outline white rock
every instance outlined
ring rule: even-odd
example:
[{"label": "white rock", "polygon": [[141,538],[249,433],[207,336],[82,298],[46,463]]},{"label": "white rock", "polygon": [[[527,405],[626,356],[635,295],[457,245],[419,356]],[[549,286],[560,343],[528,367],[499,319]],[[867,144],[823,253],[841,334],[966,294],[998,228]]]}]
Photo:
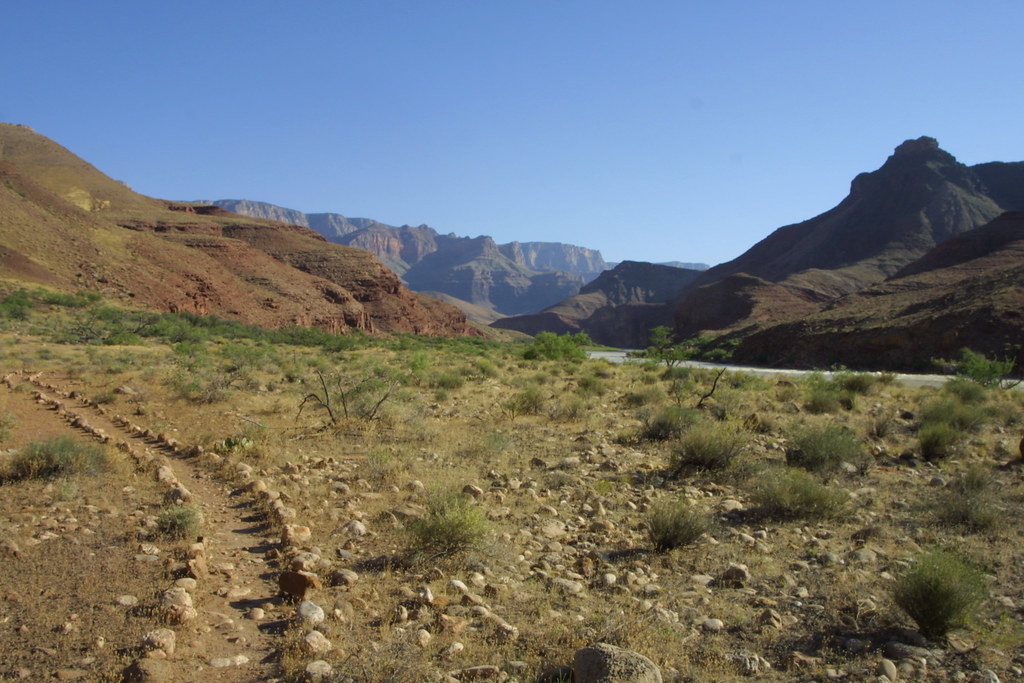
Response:
[{"label": "white rock", "polygon": [[294,545],[308,542],[312,537],[311,529],[307,526],[292,524],[285,524],[283,528],[282,537],[282,542],[286,545]]},{"label": "white rock", "polygon": [[332,665],[328,662],[324,660],[315,660],[306,666],[303,679],[307,683],[325,683],[329,681],[334,672]]},{"label": "white rock", "polygon": [[350,536],[363,536],[367,534],[367,528],[360,520],[352,520],[351,521],[342,526],[342,532]]},{"label": "white rock", "polygon": [[590,683],[662,683],[662,677],[659,669],[650,659],[635,652],[604,643],[576,650],[573,663],[574,681]]},{"label": "white rock", "polygon": [[143,643],[147,648],[155,650],[160,650],[169,656],[174,654],[176,643],[176,635],[174,631],[170,629],[163,628],[154,630],[147,633],[143,639]]},{"label": "white rock", "polygon": [[327,652],[333,649],[333,645],[322,633],[314,630],[305,635],[302,641],[302,648],[309,654],[314,654]]},{"label": "white rock", "polygon": [[320,606],[309,600],[300,602],[296,610],[296,620],[304,626],[311,628],[321,624],[325,619],[325,612]]},{"label": "white rock", "polygon": [[704,619],[701,625],[703,630],[707,632],[714,633],[722,631],[724,628],[724,623],[722,620],[714,618]]},{"label": "white rock", "polygon": [[249,660],[247,656],[243,655],[236,655],[232,657],[216,658],[209,660],[209,666],[216,668],[224,668],[232,666],[241,666],[248,663]]}]

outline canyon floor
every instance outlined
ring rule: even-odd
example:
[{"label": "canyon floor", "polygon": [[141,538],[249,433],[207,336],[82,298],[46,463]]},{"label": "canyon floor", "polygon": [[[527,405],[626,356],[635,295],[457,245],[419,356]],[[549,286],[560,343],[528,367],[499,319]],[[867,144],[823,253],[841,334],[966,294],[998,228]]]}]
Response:
[{"label": "canyon floor", "polygon": [[[331,350],[212,335],[116,344],[57,343],[72,321],[5,321],[0,332],[0,558],[0,675],[30,679],[135,680],[571,681],[574,652],[588,645],[607,642],[648,657],[666,681],[801,680],[1014,680],[1024,677],[1024,494],[1020,447],[1024,410],[1023,395],[957,380],[943,387],[913,387],[854,373],[791,379],[642,363],[616,365],[600,360],[523,360],[523,345],[400,337]],[[958,555],[983,578],[986,596],[955,629],[925,637],[893,597],[900,580],[934,549]],[[62,438],[101,452],[97,467],[43,476],[25,473],[25,457]],[[651,529],[657,513],[682,508],[702,524],[680,547],[658,549]],[[778,487],[797,471],[820,504],[802,508]],[[202,523],[178,535],[169,521],[185,507]],[[823,462],[808,461],[808,434],[827,435]],[[944,441],[928,440],[938,421],[949,426]],[[282,574],[305,585],[281,595]]]}]

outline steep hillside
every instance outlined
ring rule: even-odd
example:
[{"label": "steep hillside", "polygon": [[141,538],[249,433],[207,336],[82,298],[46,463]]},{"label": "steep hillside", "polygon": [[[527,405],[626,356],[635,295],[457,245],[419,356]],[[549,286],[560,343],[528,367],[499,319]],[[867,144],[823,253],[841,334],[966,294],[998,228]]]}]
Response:
[{"label": "steep hillside", "polygon": [[453,307],[427,300],[403,287],[396,277],[369,254],[329,243],[312,230],[287,224],[242,217],[215,207],[166,202],[137,194],[121,182],[114,181],[52,141],[23,126],[0,124],[0,237],[4,246],[0,276],[13,283],[38,282],[73,290],[92,290],[156,309],[214,313],[266,326],[314,325],[338,332],[356,328],[371,332],[414,332],[449,335],[469,332],[464,315]]},{"label": "steep hillside", "polygon": [[333,242],[372,252],[415,291],[444,293],[454,301],[466,302],[465,311],[478,322],[489,322],[496,317],[534,312],[577,293],[582,285],[599,275],[607,266],[599,251],[573,245],[544,242],[515,242],[499,245],[490,237],[462,237],[451,234],[443,235],[426,225],[394,227],[365,218],[347,218],[339,214],[307,214],[265,203],[241,200],[214,200],[212,204],[245,215],[285,220],[314,229]]},{"label": "steep hillside", "polygon": [[986,225],[945,241],[886,281],[839,300],[825,310],[796,321],[774,326],[744,339],[734,355],[740,362],[768,362],[791,366],[825,366],[838,363],[857,368],[929,368],[932,358],[952,358],[965,345],[989,355],[1016,357],[1018,365],[1024,366],[1024,351],[1020,348],[1024,335],[1024,212],[1008,212]]},{"label": "steep hillside", "polygon": [[[924,137],[902,143],[879,170],[858,175],[852,182],[849,195],[835,208],[810,220],[780,228],[733,261],[709,269],[674,302],[677,336],[686,337],[705,332],[749,330],[783,318],[797,318],[809,312],[808,304],[821,308],[836,299],[888,278],[941,242],[987,223],[1006,210],[1024,208],[1021,164],[990,164],[968,168],[939,147],[935,139]],[[761,279],[761,286],[748,281],[740,296],[754,305],[746,306],[707,295],[735,288],[725,281],[740,274]],[[762,312],[761,300],[773,306],[787,298],[797,303],[787,315],[784,307]]]},{"label": "steep hillside", "polygon": [[493,327],[515,330],[531,334],[546,331],[564,333],[584,331],[599,343],[625,347],[641,347],[646,345],[650,328],[671,323],[670,313],[665,304],[687,284],[699,276],[700,272],[639,262],[624,261],[582,288],[579,294],[535,314],[505,318],[492,323]]}]

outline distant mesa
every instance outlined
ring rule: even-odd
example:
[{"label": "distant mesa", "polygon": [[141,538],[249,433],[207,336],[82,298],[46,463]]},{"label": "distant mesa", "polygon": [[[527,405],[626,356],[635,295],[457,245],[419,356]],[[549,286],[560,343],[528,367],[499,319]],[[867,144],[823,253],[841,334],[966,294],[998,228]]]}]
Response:
[{"label": "distant mesa", "polygon": [[414,291],[440,294],[463,308],[472,319],[485,324],[504,316],[537,311],[575,294],[608,267],[599,251],[578,246],[551,242],[514,242],[498,244],[489,236],[465,237],[440,233],[426,225],[396,227],[365,218],[351,218],[335,213],[305,213],[257,201],[224,199],[205,202],[245,215],[288,222],[314,229],[332,242],[372,252]]}]

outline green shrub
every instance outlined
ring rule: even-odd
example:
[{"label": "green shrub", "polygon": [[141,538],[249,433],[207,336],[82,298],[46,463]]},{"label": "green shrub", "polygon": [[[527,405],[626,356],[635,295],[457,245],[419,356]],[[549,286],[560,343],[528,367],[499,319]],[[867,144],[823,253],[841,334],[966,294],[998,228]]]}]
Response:
[{"label": "green shrub", "polygon": [[7,440],[11,437],[13,428],[17,425],[17,421],[13,414],[7,413],[0,416],[0,442]]},{"label": "green shrub", "polygon": [[950,424],[943,422],[933,422],[922,426],[917,433],[922,457],[930,461],[944,458],[951,454],[953,447],[957,440],[958,433]]},{"label": "green shrub", "polygon": [[0,317],[17,320],[24,320],[28,318],[30,312],[35,305],[26,289],[19,289],[0,300]]},{"label": "green shrub", "polygon": [[986,387],[1000,387],[1001,379],[1013,371],[1015,364],[1014,359],[990,359],[983,355],[968,348],[963,348],[960,352],[960,357],[957,367],[957,374]]},{"label": "green shrub", "polygon": [[898,578],[893,593],[896,604],[916,622],[921,633],[928,638],[943,637],[950,629],[964,625],[987,595],[984,579],[980,571],[950,554],[936,551],[920,557],[910,569]]},{"label": "green shrub", "polygon": [[660,375],[660,379],[667,381],[686,381],[691,379],[693,372],[692,368],[680,366],[672,366],[666,368]]},{"label": "green shrub", "polygon": [[954,480],[936,501],[939,521],[945,524],[962,527],[973,530],[991,530],[997,527],[1002,519],[1000,512],[993,504],[991,493],[992,477],[990,472],[981,465],[975,464]]},{"label": "green shrub", "polygon": [[874,417],[868,428],[868,435],[872,438],[881,440],[887,438],[893,431],[896,424],[895,418],[892,414],[887,413]]},{"label": "green shrub", "polygon": [[50,479],[85,473],[92,474],[105,470],[107,464],[107,455],[105,450],[98,445],[81,442],[69,436],[59,436],[40,442],[32,442],[13,458],[11,466],[14,477],[20,479],[46,478]]},{"label": "green shrub", "polygon": [[963,431],[975,431],[988,419],[989,413],[983,405],[965,403],[954,396],[943,396],[928,403],[923,409],[921,415],[921,421],[923,425],[938,423],[944,423]]},{"label": "green shrub", "polygon": [[432,385],[435,388],[442,389],[446,391],[450,391],[460,389],[464,384],[464,377],[456,372],[451,371],[441,373],[433,378]]},{"label": "green shrub", "polygon": [[853,392],[826,383],[824,384],[813,384],[808,388],[805,407],[811,414],[829,414],[838,412],[842,409],[852,410],[857,402]]},{"label": "green shrub", "polygon": [[513,395],[501,405],[512,420],[519,415],[535,415],[540,413],[544,405],[545,399],[544,395],[541,389],[535,385]]},{"label": "green shrub", "polygon": [[489,359],[485,358],[478,358],[475,362],[476,371],[483,377],[492,378],[496,378],[500,375],[499,370],[495,363]]},{"label": "green shrub", "polygon": [[564,399],[551,408],[549,413],[552,419],[558,421],[577,421],[583,418],[587,413],[589,409],[589,405],[585,399],[581,397],[576,396]]},{"label": "green shrub", "polygon": [[627,407],[638,408],[647,405],[661,403],[668,397],[665,392],[661,387],[655,386],[649,386],[635,391],[626,393],[623,397],[623,402]]},{"label": "green shrub", "polygon": [[684,500],[677,500],[653,505],[646,516],[647,535],[657,552],[664,552],[694,543],[708,530],[710,524],[707,516],[695,509]]},{"label": "green shrub", "polygon": [[407,526],[412,551],[417,555],[433,557],[440,556],[448,556],[477,547],[483,540],[488,532],[489,527],[483,512],[464,495],[452,492],[442,495],[431,496],[428,500],[428,512],[424,517],[412,520]]},{"label": "green shrub", "polygon": [[963,377],[957,377],[948,381],[943,385],[942,390],[947,393],[955,397],[962,403],[971,404],[980,404],[985,402],[989,396],[985,386]]},{"label": "green shrub", "polygon": [[365,463],[365,470],[367,478],[379,482],[393,482],[399,474],[409,468],[409,464],[406,459],[384,448],[372,449],[367,453]]},{"label": "green shrub", "polygon": [[186,506],[174,505],[166,509],[158,516],[156,530],[161,537],[178,540],[193,539],[199,537],[202,524],[201,513],[195,508]]},{"label": "green shrub", "polygon": [[589,375],[579,378],[577,385],[577,392],[584,396],[598,396],[603,395],[606,391],[605,383],[598,377],[594,375]]},{"label": "green shrub", "polygon": [[730,425],[710,422],[698,422],[681,435],[670,456],[670,468],[675,474],[685,469],[704,470],[721,470],[727,467],[741,450],[745,442],[743,435]]},{"label": "green shrub", "polygon": [[810,474],[802,470],[788,467],[767,471],[761,476],[753,493],[753,499],[765,515],[779,519],[822,519],[837,516],[843,509],[848,497],[844,490],[829,487],[819,482]]},{"label": "green shrub", "polygon": [[818,473],[830,473],[839,468],[844,462],[853,464],[862,468],[867,463],[867,454],[862,445],[848,429],[830,423],[826,424],[806,426],[800,429],[790,438],[786,453],[787,464]]},{"label": "green shrub", "polygon": [[584,333],[559,335],[549,332],[540,332],[523,353],[523,358],[527,360],[585,360],[587,355],[583,347],[593,345],[592,340]]},{"label": "green shrub", "polygon": [[697,420],[698,413],[695,409],[678,406],[667,406],[653,413],[644,411],[639,416],[643,424],[640,431],[640,438],[648,440],[663,441],[681,436],[684,431]]},{"label": "green shrub", "polygon": [[862,395],[869,393],[874,387],[878,381],[875,375],[867,373],[856,373],[848,371],[842,371],[835,373],[830,383],[833,386],[844,391]]}]

